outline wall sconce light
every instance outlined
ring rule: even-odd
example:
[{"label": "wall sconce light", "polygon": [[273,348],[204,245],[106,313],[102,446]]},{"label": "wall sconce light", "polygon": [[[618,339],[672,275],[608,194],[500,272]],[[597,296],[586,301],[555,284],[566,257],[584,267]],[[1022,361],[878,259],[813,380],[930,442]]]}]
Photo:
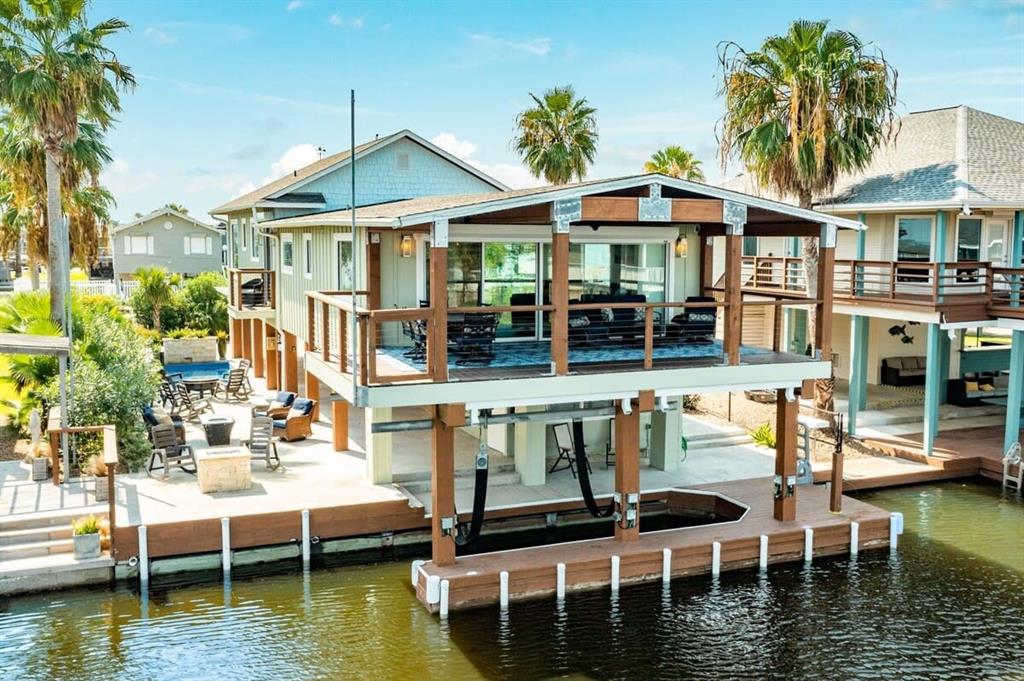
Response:
[{"label": "wall sconce light", "polygon": [[674,249],[676,257],[679,258],[685,258],[688,253],[688,244],[685,235],[681,235],[676,238]]},{"label": "wall sconce light", "polygon": [[400,244],[401,257],[406,258],[412,258],[414,251],[414,238],[410,235],[403,235]]}]

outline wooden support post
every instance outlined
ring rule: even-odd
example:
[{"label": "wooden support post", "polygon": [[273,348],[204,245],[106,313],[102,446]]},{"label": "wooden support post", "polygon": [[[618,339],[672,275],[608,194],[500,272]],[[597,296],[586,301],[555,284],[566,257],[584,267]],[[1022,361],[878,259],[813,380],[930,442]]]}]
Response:
[{"label": "wooden support post", "polygon": [[740,348],[742,337],[742,297],[741,282],[742,252],[742,231],[738,234],[728,234],[725,238],[725,301],[727,305],[725,309],[724,340],[725,353],[729,365],[738,365],[740,360]]},{"label": "wooden support post", "polygon": [[628,523],[627,518],[623,517],[615,526],[615,539],[625,541],[631,541],[639,538],[639,495],[640,491],[639,468],[639,433],[640,409],[635,404],[628,414],[624,412],[620,403],[616,410],[615,421],[615,490],[620,496],[623,515],[630,506],[629,496],[634,494],[638,502],[634,505],[636,516],[632,523]]},{"label": "wooden support post", "polygon": [[774,504],[774,519],[781,521],[793,521],[796,517],[795,483],[797,472],[797,425],[798,403],[796,399],[788,400],[785,389],[781,389],[777,391],[776,448],[775,472],[777,489]]},{"label": "wooden support post", "polygon": [[305,374],[305,391],[307,398],[314,400],[316,402],[312,415],[312,421],[319,421],[320,411],[320,381],[306,369]]},{"label": "wooden support post", "polygon": [[700,289],[702,297],[711,295],[711,289],[714,285],[713,276],[713,244],[711,239],[704,235],[700,235],[699,240],[699,269]]},{"label": "wooden support post", "polygon": [[231,356],[236,359],[242,357],[242,320],[234,318],[231,321],[230,339],[231,345]]},{"label": "wooden support post", "polygon": [[282,379],[284,390],[297,393],[298,389],[297,341],[296,336],[290,332],[282,331],[283,338]]},{"label": "wooden support post", "polygon": [[774,352],[780,352],[782,343],[782,330],[784,314],[784,308],[781,306],[776,306],[772,308],[773,323],[772,338],[772,348]]},{"label": "wooden support post", "polygon": [[268,324],[265,324],[265,338],[264,342],[265,350],[265,370],[266,386],[268,390],[275,391],[279,389],[280,382],[279,371],[279,361],[277,345],[278,339],[276,329]]},{"label": "wooden support post", "polygon": [[[454,428],[449,428],[441,418],[440,405],[435,410],[432,432],[431,503],[432,561],[438,567],[455,564],[454,522],[456,517],[454,491]],[[442,523],[446,520],[452,523],[451,535],[445,535],[442,531]]]},{"label": "wooden support post", "polygon": [[253,357],[253,368],[255,377],[260,378],[264,377],[264,360],[265,356],[264,349],[264,324],[262,320],[255,318],[252,322],[252,348],[251,353]]},{"label": "wooden support post", "polygon": [[841,513],[842,509],[843,481],[843,455],[839,448],[835,448],[832,455],[832,466],[830,496],[830,511],[833,513]]},{"label": "wooden support post", "polygon": [[332,438],[334,451],[338,452],[348,450],[349,446],[349,404],[346,400],[338,398],[332,402],[331,416],[332,418]]},{"label": "wooden support post", "polygon": [[551,356],[555,375],[566,375],[568,371],[568,358],[569,268],[569,234],[554,232],[552,236],[552,262],[550,298],[553,309],[551,316]]},{"label": "wooden support post", "polygon": [[382,235],[378,232],[369,232],[367,249],[367,279],[368,285],[367,304],[370,310],[381,309],[381,241]]},{"label": "wooden support post", "polygon": [[242,321],[242,341],[241,356],[245,359],[252,361],[252,320],[248,319]]},{"label": "wooden support post", "polygon": [[446,220],[435,222],[432,229],[432,240],[429,278],[432,315],[431,329],[427,342],[427,351],[430,359],[429,363],[434,382],[448,382],[447,337],[447,314],[448,225]]},{"label": "wooden support post", "polygon": [[832,354],[832,313],[834,289],[835,251],[835,225],[822,225],[822,234],[819,240],[818,275],[818,285],[817,298],[820,302],[816,306],[815,313],[816,317],[814,347],[821,352],[821,360],[830,361]]}]

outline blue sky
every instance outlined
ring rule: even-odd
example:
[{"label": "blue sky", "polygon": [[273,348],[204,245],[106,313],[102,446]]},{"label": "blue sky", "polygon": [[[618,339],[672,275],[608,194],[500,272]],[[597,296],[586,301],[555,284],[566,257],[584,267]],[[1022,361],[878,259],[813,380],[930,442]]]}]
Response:
[{"label": "blue sky", "polygon": [[665,144],[681,144],[698,154],[712,182],[720,177],[713,132],[723,104],[717,96],[717,44],[726,39],[752,49],[796,18],[825,19],[879,46],[899,71],[900,112],[963,104],[1024,121],[1024,0],[925,0],[918,2],[545,2],[333,2],[326,0],[265,0],[261,2],[120,2],[97,0],[90,9],[93,21],[116,15],[130,22],[132,31],[111,41],[121,60],[135,68],[139,88],[124,97],[124,112],[108,139],[116,160],[103,176],[119,202],[115,215],[122,220],[176,201],[201,217],[221,202],[310,160],[317,145],[333,153],[349,146],[348,90],[356,88],[358,141],[409,127],[516,187],[533,182],[509,147],[515,114],[528,103],[528,93],[570,83],[597,108],[600,145],[591,178],[639,172],[648,155]]}]

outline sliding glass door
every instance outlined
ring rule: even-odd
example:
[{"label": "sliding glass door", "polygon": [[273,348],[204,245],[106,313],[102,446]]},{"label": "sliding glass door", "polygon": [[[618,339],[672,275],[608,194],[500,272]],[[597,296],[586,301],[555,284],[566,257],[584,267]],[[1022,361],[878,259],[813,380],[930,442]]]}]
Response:
[{"label": "sliding glass door", "polygon": [[[518,243],[496,243],[456,242],[449,245],[448,262],[448,306],[453,307],[472,307],[487,306],[498,307],[536,305],[537,263],[537,244],[532,242]],[[499,318],[498,337],[534,338],[536,334],[535,312],[503,312]]]}]

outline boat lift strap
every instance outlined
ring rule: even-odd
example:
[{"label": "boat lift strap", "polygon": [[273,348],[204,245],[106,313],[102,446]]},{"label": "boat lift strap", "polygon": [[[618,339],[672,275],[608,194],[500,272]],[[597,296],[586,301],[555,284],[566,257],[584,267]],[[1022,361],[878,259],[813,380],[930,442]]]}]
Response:
[{"label": "boat lift strap", "polygon": [[476,458],[474,498],[472,515],[468,531],[464,531],[465,526],[460,526],[459,530],[454,539],[457,546],[466,546],[476,541],[480,534],[485,510],[489,470],[487,447],[485,440],[486,419],[485,424],[480,427],[480,444]]},{"label": "boat lift strap", "polygon": [[614,499],[610,501],[608,507],[604,509],[599,508],[594,497],[589,477],[589,470],[585,450],[582,419],[576,418],[572,420],[572,437],[576,462],[576,468],[582,496],[591,515],[596,518],[606,518],[611,517],[615,510],[615,503]]}]

